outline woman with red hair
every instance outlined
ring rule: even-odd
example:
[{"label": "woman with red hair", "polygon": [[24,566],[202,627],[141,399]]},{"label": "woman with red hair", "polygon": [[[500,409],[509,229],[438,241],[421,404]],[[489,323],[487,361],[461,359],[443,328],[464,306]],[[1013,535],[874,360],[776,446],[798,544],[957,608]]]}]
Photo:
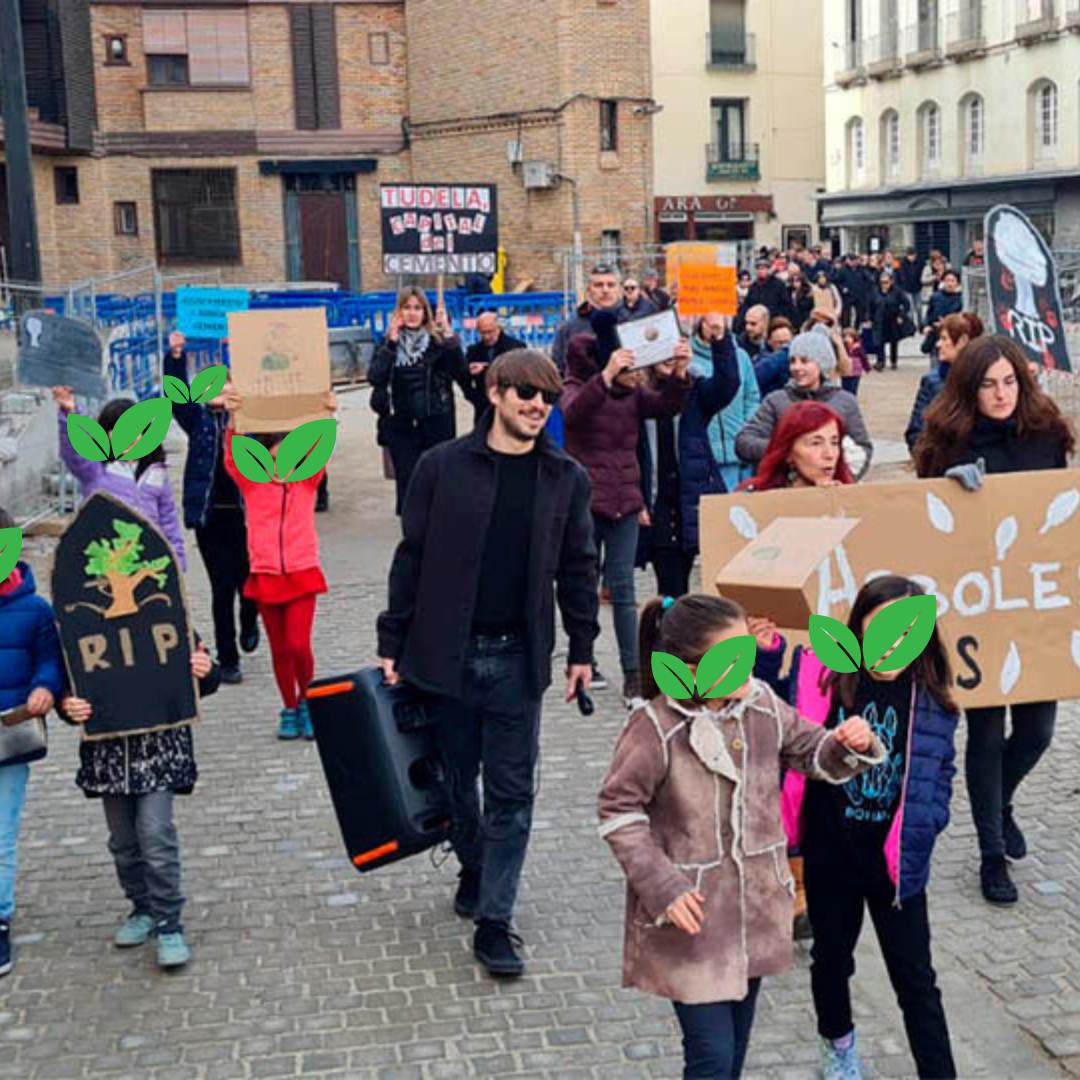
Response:
[{"label": "woman with red hair", "polygon": [[805,401],[794,404],[783,414],[762,458],[756,474],[739,486],[739,490],[762,491],[790,488],[852,484],[855,480],[843,452],[844,427],[842,419],[836,411],[821,402]]}]

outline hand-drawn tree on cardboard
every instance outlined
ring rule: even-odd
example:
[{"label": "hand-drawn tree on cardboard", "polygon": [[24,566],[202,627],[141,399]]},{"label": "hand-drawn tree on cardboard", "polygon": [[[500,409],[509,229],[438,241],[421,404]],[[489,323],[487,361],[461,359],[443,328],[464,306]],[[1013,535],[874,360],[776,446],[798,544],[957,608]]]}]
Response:
[{"label": "hand-drawn tree on cardboard", "polygon": [[[92,605],[87,605],[110,619],[136,614],[141,606],[135,596],[136,590],[146,580],[153,579],[159,587],[164,585],[171,560],[166,556],[148,561],[141,560],[143,548],[141,541],[143,530],[142,526],[115,520],[113,526],[115,537],[91,542],[85,549],[87,560],[85,572],[94,577],[93,586],[111,601],[109,607],[99,609]],[[163,592],[144,598],[143,604],[158,600],[171,601]]]}]

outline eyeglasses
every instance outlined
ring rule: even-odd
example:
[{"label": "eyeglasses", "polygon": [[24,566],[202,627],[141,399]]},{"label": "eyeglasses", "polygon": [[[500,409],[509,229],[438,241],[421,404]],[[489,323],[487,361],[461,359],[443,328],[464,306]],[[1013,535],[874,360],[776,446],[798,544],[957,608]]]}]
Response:
[{"label": "eyeglasses", "polygon": [[561,391],[544,390],[529,384],[511,384],[503,389],[513,388],[521,401],[532,401],[539,393],[545,405],[554,406],[559,400],[561,396]]},{"label": "eyeglasses", "polygon": [[623,285],[623,292],[631,293],[639,291],[639,286],[635,285]]}]

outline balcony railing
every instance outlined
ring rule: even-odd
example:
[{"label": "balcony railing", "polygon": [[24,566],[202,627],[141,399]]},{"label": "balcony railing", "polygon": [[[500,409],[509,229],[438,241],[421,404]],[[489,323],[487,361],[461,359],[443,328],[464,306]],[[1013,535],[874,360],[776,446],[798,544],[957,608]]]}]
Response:
[{"label": "balcony railing", "polygon": [[900,36],[899,27],[895,25],[887,25],[882,32],[870,39],[868,51],[868,74],[872,77],[879,78],[898,73],[902,67],[900,51]]},{"label": "balcony railing", "polygon": [[1057,30],[1057,0],[1017,0],[1016,21],[1016,39],[1022,41],[1030,41],[1050,34]]},{"label": "balcony railing", "polygon": [[760,163],[759,144],[719,144],[711,143],[706,146],[707,180],[730,180],[753,181],[760,180]]},{"label": "balcony railing", "polygon": [[707,47],[706,64],[708,68],[751,71],[756,69],[756,35],[748,34],[743,27],[716,28],[707,35]]},{"label": "balcony railing", "polygon": [[843,58],[841,70],[836,74],[836,80],[839,85],[845,86],[865,78],[865,54],[864,41],[847,41],[843,47]]},{"label": "balcony railing", "polygon": [[984,4],[982,0],[961,0],[960,9],[948,16],[948,27],[946,51],[948,56],[958,58],[983,51],[986,45]]},{"label": "balcony railing", "polygon": [[914,68],[922,67],[940,61],[942,56],[940,29],[939,21],[936,19],[920,21],[907,27],[905,59],[908,66]]}]

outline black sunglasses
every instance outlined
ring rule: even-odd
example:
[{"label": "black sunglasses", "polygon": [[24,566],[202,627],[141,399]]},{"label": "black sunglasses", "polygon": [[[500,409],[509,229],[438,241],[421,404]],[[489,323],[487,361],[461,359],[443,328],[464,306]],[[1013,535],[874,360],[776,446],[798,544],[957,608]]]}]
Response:
[{"label": "black sunglasses", "polygon": [[530,384],[510,384],[503,389],[513,388],[521,401],[532,401],[539,393],[545,405],[554,406],[558,402],[561,396],[561,391],[543,390]]}]

